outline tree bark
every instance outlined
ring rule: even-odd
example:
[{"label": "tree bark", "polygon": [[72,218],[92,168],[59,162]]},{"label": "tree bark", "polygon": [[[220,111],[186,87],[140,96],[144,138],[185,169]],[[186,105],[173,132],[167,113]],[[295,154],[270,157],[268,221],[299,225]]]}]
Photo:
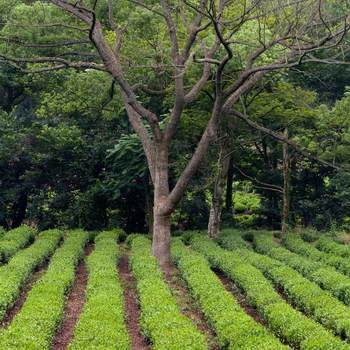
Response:
[{"label": "tree bark", "polygon": [[218,238],[220,230],[220,224],[223,201],[223,198],[230,160],[230,156],[228,156],[227,148],[227,140],[221,147],[218,164],[218,170],[214,185],[212,201],[208,226],[208,233],[209,237],[214,238]]},{"label": "tree bark", "polygon": [[[287,143],[283,143],[283,184],[284,182],[283,191],[283,201],[282,218],[281,229],[283,234],[285,234],[288,228],[289,215],[290,203],[289,193],[290,191],[289,186],[290,188],[290,157],[289,153],[288,144]],[[284,137],[287,138],[289,137],[288,132],[288,128],[287,126],[284,130]]]},{"label": "tree bark", "polygon": [[169,193],[168,168],[168,146],[163,143],[158,143],[156,149],[154,187],[153,226],[153,237],[152,250],[153,254],[157,259],[164,272],[169,270],[168,269],[171,264],[170,250],[171,230],[171,215],[173,208],[169,209],[167,205],[168,201]]},{"label": "tree bark", "polygon": [[233,211],[233,205],[232,201],[233,191],[233,182],[234,174],[233,161],[233,157],[232,154],[229,158],[229,162],[227,176],[226,194],[225,201],[225,209],[227,213],[232,213]]},{"label": "tree bark", "polygon": [[152,250],[153,254],[157,259],[164,272],[168,271],[169,267],[171,264],[170,250],[171,232],[171,215],[163,215],[159,209],[159,205],[154,207],[153,237]]}]

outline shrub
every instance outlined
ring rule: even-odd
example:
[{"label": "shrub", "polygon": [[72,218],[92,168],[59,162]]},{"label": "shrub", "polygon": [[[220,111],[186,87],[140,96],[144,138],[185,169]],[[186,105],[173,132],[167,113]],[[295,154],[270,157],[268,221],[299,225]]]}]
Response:
[{"label": "shrub", "polygon": [[[273,287],[258,269],[247,262],[247,258],[253,253],[248,250],[238,250],[234,252],[228,252],[219,247],[209,239],[195,237],[192,241],[192,247],[206,256],[212,266],[221,270],[236,283],[244,291],[250,304],[254,306],[260,314],[267,322],[272,331],[293,346],[303,350],[336,349],[350,349],[349,345],[334,336],[320,325],[294,309],[283,300]],[[319,343],[314,341],[315,338],[320,339]]]},{"label": "shrub", "polygon": [[155,258],[151,254],[151,247],[150,242],[147,238],[139,236],[132,239],[132,249],[131,264],[134,275],[137,281],[137,289],[139,294],[141,310],[141,326],[146,335],[152,342],[154,350],[181,350],[186,349],[197,350],[208,349],[204,335],[200,333],[190,320],[181,314],[178,306],[169,288],[163,279],[162,273]]},{"label": "shrub", "polygon": [[49,230],[41,233],[33,245],[19,252],[10,260],[8,264],[1,267],[0,270],[0,319],[2,319],[7,311],[15,302],[20,293],[22,287],[33,271],[52,255],[63,236],[62,232],[58,230]]},{"label": "shrub", "polygon": [[0,348],[10,350],[24,349],[28,350],[37,349],[50,349],[52,340],[63,316],[66,297],[73,284],[75,276],[75,269],[83,253],[84,247],[88,240],[89,234],[81,230],[77,230],[69,233],[68,237],[60,248],[55,253],[52,258],[46,274],[37,282],[29,293],[25,303],[19,313],[8,328],[3,330],[0,334]]},{"label": "shrub", "polygon": [[195,298],[204,314],[213,326],[221,347],[227,347],[230,349],[251,350],[256,349],[286,349],[289,348],[283,345],[261,325],[257,323],[249,316],[245,312],[234,298],[224,287],[219,279],[211,270],[206,260],[198,254],[189,250],[177,239],[172,245],[172,256],[179,268],[183,277],[188,285],[194,298]]},{"label": "shrub", "polygon": [[289,250],[307,257],[313,260],[321,262],[330,266],[335,267],[339,271],[346,275],[350,276],[350,261],[344,258],[320,251],[313,246],[307,243],[303,242],[303,240],[297,235],[289,234],[283,239],[283,243]]},{"label": "shrub", "polygon": [[276,259],[286,264],[299,272],[310,280],[318,284],[321,288],[329,291],[336,297],[348,305],[350,305],[350,278],[338,272],[333,268],[323,264],[298,255],[289,251],[285,248],[279,247],[277,243],[273,242],[271,238],[267,237],[263,239],[257,237],[256,242],[256,250],[259,252],[268,254],[272,258]]},{"label": "shrub", "polygon": [[320,237],[321,233],[315,229],[313,228],[306,228],[308,229],[304,229],[300,232],[300,236],[304,241],[309,242],[313,242],[317,240]]},{"label": "shrub", "polygon": [[230,251],[231,250],[237,249],[239,248],[252,249],[252,247],[247,241],[242,238],[241,233],[241,232],[237,230],[228,229],[222,231],[219,238],[219,243],[223,245],[229,246]]},{"label": "shrub", "polygon": [[331,237],[323,236],[316,243],[316,247],[320,250],[329,253],[333,255],[339,256],[347,258],[350,257],[350,247],[346,245],[338,243],[335,242]]},{"label": "shrub", "polygon": [[329,294],[314,283],[301,276],[298,272],[276,260],[269,257],[260,255],[249,251],[240,251],[241,256],[260,270],[277,285],[282,288],[294,305],[298,306],[314,319],[322,324],[326,327],[331,329],[338,334],[350,338],[350,322],[349,315],[350,309]]},{"label": "shrub", "polygon": [[87,259],[87,265],[89,273],[89,277],[86,292],[87,300],[75,330],[73,342],[68,348],[72,350],[95,349],[112,349],[125,350],[131,348],[128,334],[125,326],[124,319],[123,290],[117,277],[117,266],[116,264],[120,254],[116,242],[120,238],[121,230],[115,230],[113,231],[101,232],[95,239],[95,249]]},{"label": "shrub", "polygon": [[23,225],[15,229],[9,231],[5,233],[1,239],[0,244],[0,262],[3,263],[7,262],[16,252],[33,242],[35,237],[36,231],[27,225]]}]

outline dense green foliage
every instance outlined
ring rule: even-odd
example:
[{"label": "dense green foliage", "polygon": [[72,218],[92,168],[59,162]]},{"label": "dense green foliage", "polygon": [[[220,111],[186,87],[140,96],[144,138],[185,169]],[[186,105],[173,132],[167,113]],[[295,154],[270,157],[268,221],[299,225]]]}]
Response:
[{"label": "dense green foliage", "polygon": [[200,350],[208,348],[204,335],[195,327],[191,320],[181,314],[175,299],[166,283],[163,279],[162,273],[155,258],[151,254],[151,243],[147,238],[135,236],[131,242],[131,264],[132,270],[137,281],[137,288],[139,296],[141,311],[141,326],[147,337],[151,340],[153,349],[158,350],[180,350],[187,349]]},{"label": "dense green foliage", "polygon": [[[90,69],[69,69],[48,71],[43,74],[28,73],[23,71],[44,68],[42,63],[10,63],[0,58],[0,225],[7,229],[16,227],[25,222],[37,224],[41,229],[57,227],[100,229],[120,225],[129,232],[146,232],[151,225],[152,187],[141,143],[129,124],[120,94],[107,73]],[[349,135],[349,119],[350,93],[347,84],[348,72],[339,65],[321,65],[311,62],[303,66],[281,72],[271,72],[241,98],[235,107],[246,111],[253,120],[274,131],[280,131],[288,125],[291,139],[304,149],[312,152],[319,158],[340,166],[348,165],[350,158]],[[226,225],[279,227],[281,215],[281,187],[283,182],[281,170],[282,146],[275,139],[249,127],[242,120],[224,121],[225,129],[221,138],[227,138],[231,162],[233,194],[227,193],[227,207],[223,219]],[[0,53],[14,58],[57,56],[75,61],[96,59],[96,51],[87,43],[84,25],[48,2],[0,0]],[[166,92],[148,95],[140,89],[135,92],[141,103],[159,116],[161,127],[169,120],[174,92],[169,57],[170,47],[165,22],[146,8],[123,1],[114,15],[120,26],[134,29],[125,32],[122,49],[123,63],[128,82],[137,85],[147,83],[150,88]],[[349,227],[350,194],[349,173],[311,160],[292,150],[291,169],[291,207],[290,224],[313,225],[321,229],[335,225],[345,228]],[[215,93],[212,81],[208,81],[203,92],[185,108],[170,154],[169,181],[172,188],[194,150],[209,117]],[[175,229],[202,229],[207,226],[212,188],[217,166],[219,141],[215,141],[192,181],[182,203],[173,216]],[[247,62],[249,47],[258,48],[259,24],[253,21],[238,30],[234,59],[227,68],[227,84],[232,83]],[[96,15],[106,27],[104,34],[111,46],[117,38],[108,23],[107,1],[97,4]],[[186,85],[191,86],[200,77],[201,65],[191,62],[186,75]],[[196,47],[198,57],[202,55],[202,46],[210,45],[214,38],[214,30],[208,30]],[[280,23],[267,16],[267,41]],[[276,48],[259,58],[258,64],[270,62],[280,51]],[[331,0],[324,10],[329,17],[343,8]],[[231,21],[244,6],[240,3],[226,14]],[[185,36],[187,28],[178,15],[176,24]],[[186,44],[181,34],[180,47]],[[188,11],[181,2],[180,11]],[[60,45],[73,40],[73,45]],[[246,44],[239,43],[244,37]]]},{"label": "dense green foliage", "polygon": [[74,332],[74,339],[68,348],[73,350],[94,349],[118,349],[122,350],[131,348],[129,337],[125,326],[124,319],[123,291],[120,282],[117,278],[117,261],[120,255],[116,242],[120,234],[119,229],[114,231],[102,232],[97,235],[95,239],[95,249],[87,259],[87,265],[89,274],[86,295],[87,299],[84,308]]}]

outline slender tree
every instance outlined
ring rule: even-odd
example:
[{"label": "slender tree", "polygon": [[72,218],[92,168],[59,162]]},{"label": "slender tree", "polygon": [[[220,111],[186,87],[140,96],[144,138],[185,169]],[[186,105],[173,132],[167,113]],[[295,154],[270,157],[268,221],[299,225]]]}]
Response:
[{"label": "slender tree", "polygon": [[[19,51],[14,57],[5,52],[0,54],[0,60],[25,69],[28,62],[33,72],[44,72],[67,68],[84,69],[95,69],[108,72],[120,90],[121,96],[131,124],[141,141],[146,155],[154,193],[153,253],[165,269],[170,263],[171,216],[181,199],[192,177],[198,169],[210,144],[215,137],[220,119],[232,115],[242,117],[250,121],[249,117],[235,109],[235,103],[255,86],[259,80],[271,72],[297,66],[306,62],[317,62],[336,63],[341,61],[347,52],[344,39],[349,29],[349,17],[346,0],[338,0],[336,12],[328,0],[220,0],[178,1],[162,0],[150,3],[137,0],[130,0],[130,15],[138,8],[150,11],[164,26],[168,39],[157,48],[160,53],[154,56],[154,62],[144,65],[159,75],[168,72],[166,84],[156,91],[144,83],[132,84],[128,68],[133,66],[132,58],[143,56],[143,49],[135,46],[131,55],[125,59],[122,54],[124,36],[129,32],[137,33],[136,28],[131,28],[128,23],[119,21],[117,3],[112,0],[106,1],[108,15],[101,16],[98,10],[98,0],[91,1],[47,0],[46,3],[54,5],[75,19],[75,24],[58,23],[52,19],[51,27],[57,25],[79,33],[80,40],[63,40],[38,45],[51,48],[60,46],[86,45],[89,41],[95,49],[95,53],[73,52],[57,54],[53,49],[53,55],[42,56],[37,52],[24,58],[24,51]],[[177,180],[170,189],[169,182],[169,151],[182,116],[187,107],[207,88],[214,89],[214,98],[207,124],[193,154]],[[166,126],[160,127],[161,116],[139,96],[151,96],[155,94],[166,95],[173,100]],[[28,42],[28,38],[9,37],[6,42],[23,47],[35,47],[35,43]],[[154,33],[154,38],[148,39],[151,45],[158,41],[159,33]],[[107,34],[114,30],[114,44]]]},{"label": "slender tree", "polygon": [[[283,189],[282,222],[281,227],[282,233],[286,233],[288,226],[290,203],[290,160],[289,149],[288,144],[284,143],[283,146]],[[283,134],[285,138],[289,138],[288,127],[285,127]]]}]

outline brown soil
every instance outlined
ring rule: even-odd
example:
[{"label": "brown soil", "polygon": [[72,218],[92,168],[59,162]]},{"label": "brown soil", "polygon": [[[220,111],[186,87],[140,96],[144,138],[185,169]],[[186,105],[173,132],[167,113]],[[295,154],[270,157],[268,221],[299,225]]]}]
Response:
[{"label": "brown soil", "polygon": [[34,272],[29,278],[25,285],[22,289],[19,296],[16,301],[14,305],[7,311],[3,319],[0,323],[0,328],[7,328],[15,317],[20,311],[27,298],[28,293],[30,292],[34,285],[46,271],[48,266],[48,261],[46,261],[43,265],[34,271]]},{"label": "brown soil", "polygon": [[218,270],[215,269],[214,271],[219,278],[226,289],[228,291],[232,293],[237,301],[244,310],[250,316],[257,322],[263,325],[267,325],[266,324],[265,320],[261,317],[255,308],[250,305],[246,297],[241,291],[236,284],[233,283],[222,271]]},{"label": "brown soil", "polygon": [[129,266],[129,260],[126,251],[122,256],[119,262],[119,277],[122,283],[124,292],[124,307],[126,315],[126,323],[127,329],[129,333],[132,344],[132,349],[137,350],[150,350],[151,347],[146,337],[142,333],[139,325],[140,311],[137,299],[136,281],[135,280]]},{"label": "brown soil", "polygon": [[[54,350],[65,350],[68,346],[73,338],[75,326],[83,309],[85,302],[85,291],[88,279],[88,273],[85,261],[83,258],[76,269],[76,278],[72,289],[70,293],[67,301],[65,307],[63,320],[54,338],[52,348]],[[84,254],[84,258],[90,254],[93,250],[93,244],[88,244],[85,249]]]},{"label": "brown soil", "polygon": [[182,314],[190,318],[197,327],[206,337],[208,344],[210,350],[215,350],[220,349],[216,339],[215,334],[206,319],[202,312],[196,306],[190,296],[190,293],[180,275],[179,271],[175,267],[171,267],[168,271],[168,273],[164,275],[165,279],[167,282],[180,307]]}]

